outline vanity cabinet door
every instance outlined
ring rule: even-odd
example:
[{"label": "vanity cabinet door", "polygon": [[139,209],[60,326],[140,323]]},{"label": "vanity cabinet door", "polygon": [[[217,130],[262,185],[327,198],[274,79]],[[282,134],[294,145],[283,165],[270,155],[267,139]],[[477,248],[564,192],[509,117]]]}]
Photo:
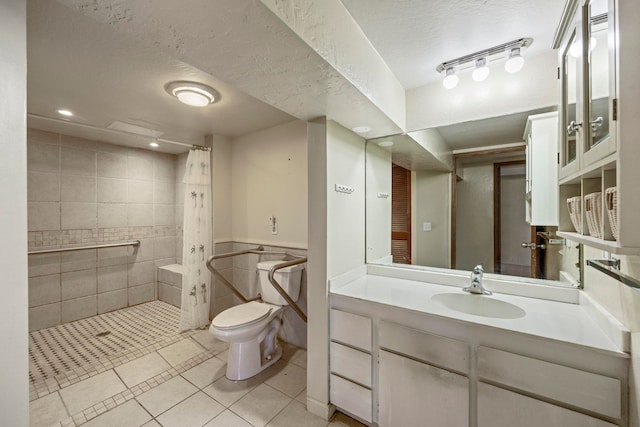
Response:
[{"label": "vanity cabinet door", "polygon": [[469,425],[469,380],[464,376],[425,364],[396,354],[381,350],[379,354],[379,406],[378,423],[380,427],[422,427],[427,425],[442,427],[460,427]]},{"label": "vanity cabinet door", "polygon": [[614,427],[615,425],[599,419],[526,396],[484,383],[479,383],[477,391],[478,427],[538,427],[542,426],[549,427]]}]

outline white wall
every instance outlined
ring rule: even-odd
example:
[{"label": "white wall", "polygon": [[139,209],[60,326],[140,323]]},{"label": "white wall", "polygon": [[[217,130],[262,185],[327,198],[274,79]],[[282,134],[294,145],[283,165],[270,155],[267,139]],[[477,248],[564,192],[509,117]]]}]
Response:
[{"label": "white wall", "polygon": [[[237,242],[265,244],[295,248],[307,248],[307,135],[305,122],[297,121],[292,122],[233,139],[231,146],[232,160],[231,164],[232,234],[233,240]],[[270,215],[276,217],[278,230],[276,235],[272,234],[269,219]]]},{"label": "white wall", "polygon": [[[327,124],[327,221],[328,225],[327,238],[327,250],[328,256],[327,269],[328,279],[365,264],[365,140],[349,130],[330,120]],[[354,188],[354,192],[350,194],[336,192],[334,188],[335,184],[343,184]]]},{"label": "white wall", "polygon": [[0,129],[2,152],[0,159],[0,234],[2,241],[0,248],[0,270],[2,274],[3,299],[0,303],[0,336],[3,341],[0,368],[0,410],[3,426],[25,426],[29,424],[28,406],[29,402],[28,385],[27,254],[27,175],[26,152],[26,2],[19,0],[0,1],[0,38],[3,42],[0,51],[0,73],[3,77],[3,83],[0,87]]},{"label": "white wall", "polygon": [[439,81],[406,92],[407,105],[407,130],[415,130],[510,114],[558,104],[557,62],[556,51],[525,58],[527,63],[520,72],[513,74],[506,73],[501,62],[490,67],[491,75],[480,84],[472,80],[469,72],[460,73],[460,81],[457,87],[451,90],[445,89]]},{"label": "white wall", "polygon": [[[412,258],[414,264],[444,268],[449,268],[450,250],[450,190],[451,174],[446,172],[416,171],[415,176],[415,200],[412,204],[415,208],[415,212],[412,216],[414,230],[412,242],[413,250]],[[431,222],[431,231],[423,231],[423,222]]]},{"label": "white wall", "polygon": [[[326,419],[330,414],[329,400],[328,295],[328,279],[365,264],[365,140],[334,122],[326,122],[322,119],[308,124],[309,156],[309,227],[308,300],[314,302],[308,306],[308,365],[314,368],[307,371],[307,410]],[[350,194],[334,192],[335,183],[347,185],[354,188],[354,192]]]},{"label": "white wall", "polygon": [[212,152],[214,203],[214,211],[213,215],[214,229],[214,240],[217,242],[224,242],[232,240],[232,155],[231,142],[229,138],[218,135],[213,135],[212,139],[213,147]]},{"label": "white wall", "polygon": [[[374,143],[367,143],[366,148],[366,256],[367,262],[379,262],[382,258],[391,256],[391,223],[392,179],[391,152],[380,147]],[[377,197],[380,192],[389,194],[387,198]]]}]

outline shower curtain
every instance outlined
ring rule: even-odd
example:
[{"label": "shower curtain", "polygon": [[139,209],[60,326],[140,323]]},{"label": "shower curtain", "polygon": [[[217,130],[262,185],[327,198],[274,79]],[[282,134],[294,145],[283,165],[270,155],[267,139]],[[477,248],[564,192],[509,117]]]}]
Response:
[{"label": "shower curtain", "polygon": [[179,331],[206,327],[209,323],[209,311],[211,294],[210,289],[210,274],[206,266],[206,261],[212,253],[213,236],[212,231],[212,202],[210,152],[192,149],[188,155],[185,174],[183,181],[185,185],[184,205],[183,240],[183,264],[181,311]]}]

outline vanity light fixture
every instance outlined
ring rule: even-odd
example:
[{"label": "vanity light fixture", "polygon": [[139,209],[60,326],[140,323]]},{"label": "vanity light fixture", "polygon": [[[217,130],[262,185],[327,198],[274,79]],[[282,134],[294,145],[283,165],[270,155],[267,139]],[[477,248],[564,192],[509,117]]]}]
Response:
[{"label": "vanity light fixture", "polygon": [[189,106],[204,107],[219,100],[220,97],[217,91],[210,87],[201,83],[186,81],[174,81],[166,84],[164,88],[166,92],[175,97],[181,102]]},{"label": "vanity light fixture", "polygon": [[437,72],[444,74],[443,85],[446,89],[451,89],[455,87],[459,80],[458,75],[462,71],[473,69],[472,78],[476,81],[484,81],[489,75],[490,71],[488,65],[491,63],[502,60],[506,60],[505,68],[508,72],[513,73],[519,71],[524,66],[524,59],[522,55],[524,49],[529,47],[533,42],[533,38],[521,38],[480,51],[457,58],[443,62],[436,67]]},{"label": "vanity light fixture", "polygon": [[445,77],[443,80],[443,86],[447,89],[451,89],[457,86],[459,79],[455,72],[455,67],[453,66],[449,66],[445,71]]},{"label": "vanity light fixture", "polygon": [[482,58],[478,58],[475,62],[475,68],[472,73],[472,79],[478,82],[483,81],[490,75],[490,71],[487,65],[487,61],[486,57]]},{"label": "vanity light fixture", "polygon": [[505,64],[505,70],[509,73],[515,73],[519,71],[523,68],[524,64],[524,59],[521,55],[519,46],[515,48],[512,48],[509,52],[509,56]]},{"label": "vanity light fixture", "polygon": [[74,116],[73,115],[73,113],[69,110],[64,109],[60,109],[56,111],[61,115],[68,117]]}]

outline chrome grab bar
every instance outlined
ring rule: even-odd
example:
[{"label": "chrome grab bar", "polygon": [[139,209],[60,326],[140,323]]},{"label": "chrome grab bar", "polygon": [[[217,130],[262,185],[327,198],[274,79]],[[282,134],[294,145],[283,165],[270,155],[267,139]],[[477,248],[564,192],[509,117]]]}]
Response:
[{"label": "chrome grab bar", "polygon": [[274,255],[283,255],[294,259],[290,261],[284,261],[281,263],[274,265],[267,275],[270,282],[278,292],[282,296],[301,319],[306,323],[308,319],[306,315],[277,282],[274,278],[274,275],[277,270],[306,262],[308,258],[282,251],[265,251],[262,245],[256,248],[247,250],[225,253],[209,257],[206,263],[207,268],[244,303],[260,299],[260,294],[256,298],[248,299],[227,280],[222,275],[212,264],[214,260],[242,255],[249,254],[254,254],[261,255],[265,254]]},{"label": "chrome grab bar", "polygon": [[87,246],[62,248],[42,250],[33,251],[29,251],[28,255],[55,253],[73,251],[80,250],[97,249],[114,247],[131,246],[136,246],[136,247],[140,245],[140,240],[136,240],[132,241],[107,244],[102,244]]}]

